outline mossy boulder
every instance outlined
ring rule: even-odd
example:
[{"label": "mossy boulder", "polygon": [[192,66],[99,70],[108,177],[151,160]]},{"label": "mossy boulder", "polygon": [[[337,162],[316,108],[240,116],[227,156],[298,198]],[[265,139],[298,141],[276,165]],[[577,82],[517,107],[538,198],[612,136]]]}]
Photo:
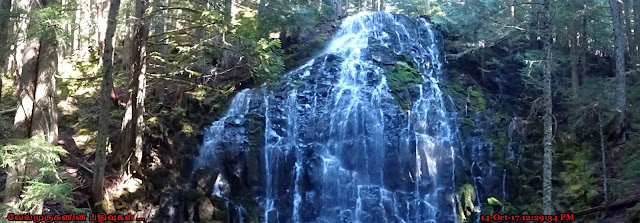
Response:
[{"label": "mossy boulder", "polygon": [[420,96],[418,85],[423,82],[423,78],[420,73],[418,68],[413,61],[407,59],[396,61],[393,66],[384,66],[386,79],[387,79],[387,84],[399,108],[403,110],[407,110],[411,109],[413,102]]},{"label": "mossy boulder", "polygon": [[466,184],[461,186],[459,190],[457,200],[458,198],[458,222],[468,222],[467,220],[472,214],[476,212],[476,208],[474,204],[474,200],[476,200],[476,194],[475,189],[471,184]]}]

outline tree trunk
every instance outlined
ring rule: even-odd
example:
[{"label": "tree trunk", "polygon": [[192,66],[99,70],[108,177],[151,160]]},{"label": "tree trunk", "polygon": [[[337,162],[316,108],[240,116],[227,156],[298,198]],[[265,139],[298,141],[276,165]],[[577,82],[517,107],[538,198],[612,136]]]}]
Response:
[{"label": "tree trunk", "polygon": [[102,58],[104,51],[104,42],[105,34],[107,27],[107,14],[106,16],[105,11],[109,6],[109,1],[107,0],[97,0],[96,3],[96,14],[97,36],[96,36],[99,49],[99,54]]},{"label": "tree trunk", "polygon": [[58,133],[58,128],[57,123],[58,119],[57,104],[55,98],[56,91],[55,84],[55,77],[58,73],[58,45],[54,28],[47,28],[43,33],[40,39],[40,43],[38,59],[38,69],[37,73],[35,94],[34,96],[35,104],[32,116],[31,129],[31,137],[37,136],[41,136],[47,141],[53,145],[57,145]]},{"label": "tree trunk", "polygon": [[[166,57],[168,48],[167,45],[167,36],[165,33],[165,29],[167,18],[167,10],[160,9],[164,6],[167,6],[167,0],[156,0],[154,4],[157,14],[154,25],[154,50],[157,54],[154,56],[162,58],[162,60],[153,59],[153,70],[150,72],[164,74],[166,73],[166,63],[162,62]],[[158,103],[163,103],[165,98],[164,96],[165,90],[164,92],[165,86],[164,81],[160,81],[155,83],[154,90],[156,96],[158,96]]]},{"label": "tree trunk", "polygon": [[349,0],[341,0],[341,3],[342,7],[340,8],[340,12],[338,16],[341,17],[346,17],[348,15],[349,5]]},{"label": "tree trunk", "polygon": [[[582,76],[586,76],[589,71],[588,63],[587,59],[587,55],[589,52],[586,33],[587,29],[587,18],[583,16],[582,21],[582,27],[579,39],[578,39],[580,46],[581,50],[580,55],[581,59],[580,60],[581,68],[581,72]],[[584,5],[586,11],[586,4],[585,6]]]},{"label": "tree trunk", "polygon": [[[25,39],[27,26],[30,20],[28,18],[23,20],[16,20],[17,38],[16,47],[13,58],[14,68],[16,71],[18,103],[14,121],[13,138],[29,138],[31,130],[30,125],[32,117],[34,104],[33,97],[35,89],[34,84],[37,66],[38,41],[34,40],[27,43]],[[23,185],[23,181],[19,176],[24,174],[24,165],[18,164],[16,169],[10,167],[6,168],[7,176],[4,192],[4,203],[15,208],[19,200]],[[16,8],[29,12],[32,6],[28,0],[22,0],[16,3]],[[23,67],[27,72],[22,71]],[[27,67],[22,65],[27,63]]]},{"label": "tree trunk", "polygon": [[[38,57],[37,71],[35,83],[34,105],[32,117],[30,126],[31,130],[30,137],[42,137],[48,142],[53,145],[57,145],[58,135],[58,119],[57,104],[55,98],[56,91],[55,84],[55,77],[58,73],[58,44],[55,32],[55,28],[49,27],[44,30],[40,37],[39,42],[40,43]],[[38,203],[34,212],[36,214],[42,214],[43,203]],[[38,170],[31,167],[27,167],[29,170],[28,174],[32,177],[38,174]],[[47,4],[53,4],[53,1],[48,1]]]},{"label": "tree trunk", "polygon": [[224,7],[223,18],[225,22],[225,25],[229,25],[231,23],[232,17],[232,13],[233,1],[231,0],[224,0]]},{"label": "tree trunk", "polygon": [[[56,145],[57,141],[57,105],[55,102],[55,77],[57,73],[58,56],[56,36],[53,27],[46,27],[41,33],[39,39],[31,38],[26,40],[27,44],[23,53],[22,71],[18,79],[18,105],[14,121],[14,126],[13,137],[24,139],[42,135],[49,143]],[[5,202],[14,207],[19,198],[24,181],[15,177],[22,175],[28,176],[27,180],[34,177],[38,171],[32,167],[18,165],[17,170],[13,169],[8,170],[7,182],[13,182],[6,185],[6,191]],[[29,8],[38,8],[45,5],[54,3],[53,1],[42,3],[38,1],[32,1]],[[35,214],[41,214],[43,205],[39,203],[32,212]],[[36,24],[29,22],[28,27],[34,26]]]},{"label": "tree trunk", "polygon": [[[8,39],[8,32],[0,32],[0,103],[2,100],[3,79],[6,75],[7,71],[6,67],[7,57],[10,43]],[[11,0],[0,0],[0,30],[10,30],[9,25],[9,15],[11,8]]]},{"label": "tree trunk", "polygon": [[158,14],[156,18],[154,29],[154,33],[155,51],[159,53],[161,57],[167,55],[167,36],[165,33],[165,26],[167,18],[167,10],[159,10],[163,7],[167,6],[166,1],[168,0],[156,0],[154,4],[157,10],[153,10]]},{"label": "tree trunk", "polygon": [[132,90],[125,111],[121,127],[122,133],[121,147],[122,155],[120,158],[122,162],[122,170],[125,171],[133,170],[130,174],[142,174],[140,170],[140,163],[142,159],[142,137],[144,120],[143,119],[144,110],[145,90],[146,81],[145,77],[146,69],[146,45],[148,34],[148,27],[146,23],[146,17],[145,13],[148,3],[144,0],[136,0],[136,17],[138,20],[135,25],[134,32],[134,38],[132,44],[132,62],[130,87]]},{"label": "tree trunk", "polygon": [[[15,72],[14,80],[18,83],[22,72],[23,65],[26,60],[24,59],[27,46],[28,46],[26,32],[27,34],[27,27],[30,21],[30,17],[26,16],[25,19],[15,19],[14,29],[16,41],[14,54],[12,58],[12,68]],[[31,10],[33,4],[32,4],[31,0],[18,0],[13,8],[21,10],[28,14]]]},{"label": "tree trunk", "polygon": [[92,198],[95,203],[102,202],[102,210],[111,210],[110,204],[104,201],[103,187],[105,166],[106,164],[106,148],[108,144],[110,109],[111,111],[110,95],[113,83],[112,71],[113,69],[113,38],[117,25],[117,16],[120,4],[120,0],[111,0],[107,26],[105,32],[105,44],[104,53],[102,58],[103,62],[102,77],[100,96],[100,112],[95,156],[94,173],[92,184]]},{"label": "tree trunk", "polygon": [[609,203],[608,188],[608,174],[606,162],[607,162],[606,155],[606,150],[604,141],[605,141],[604,137],[603,128],[603,121],[602,115],[600,111],[598,111],[599,136],[600,140],[601,158],[601,163],[603,174],[603,183],[604,203],[607,204]]},{"label": "tree trunk", "polygon": [[571,83],[571,87],[574,98],[578,95],[579,85],[580,84],[579,80],[579,76],[578,65],[580,56],[579,55],[580,49],[578,48],[579,34],[576,30],[577,24],[577,20],[573,19],[571,22],[569,28],[569,40],[570,44],[569,48],[570,54],[570,61]]},{"label": "tree trunk", "polygon": [[613,28],[615,40],[616,66],[616,80],[617,84],[616,89],[616,108],[618,113],[615,120],[613,132],[617,139],[622,139],[626,121],[626,83],[625,60],[625,45],[626,43],[623,29],[621,11],[622,3],[618,0],[609,0],[609,4],[611,9],[611,15],[613,24]]},{"label": "tree trunk", "polygon": [[552,91],[551,86],[553,58],[552,57],[552,32],[550,14],[550,0],[543,0],[542,17],[541,21],[542,25],[542,38],[544,51],[543,72],[544,79],[543,82],[543,97],[544,115],[543,119],[544,125],[544,149],[543,172],[543,214],[550,215],[554,212],[552,198],[552,160],[553,152],[552,143],[553,137],[552,114]]},{"label": "tree trunk", "polygon": [[[200,72],[204,71],[205,64],[204,51],[200,49],[201,50],[196,50],[196,52],[194,70]],[[201,44],[201,41],[205,38],[206,34],[206,28],[201,25],[195,28],[195,32],[192,39],[192,43],[195,45]],[[191,0],[192,2],[196,8],[204,11],[204,10],[208,9],[206,0]],[[137,59],[133,58],[132,57],[132,61]],[[197,19],[197,15],[194,15],[196,19]],[[268,36],[268,31],[267,34]]]},{"label": "tree trunk", "polygon": [[[28,45],[25,49],[24,55],[23,70],[18,78],[18,104],[14,122],[13,138],[30,138],[32,117],[34,106],[35,84],[37,72],[38,58],[37,56],[39,47],[38,41],[33,39],[28,41]],[[19,177],[25,174],[25,172],[24,161],[17,165],[16,169],[12,168],[7,168],[7,176],[5,190],[4,203],[15,208],[20,199],[20,195],[23,187],[24,180]]]},{"label": "tree trunk", "polygon": [[532,4],[530,6],[531,11],[530,16],[530,25],[529,23],[530,29],[528,34],[529,36],[529,45],[530,49],[539,49],[537,42],[539,27],[538,28],[539,20],[538,15],[539,11],[536,5]]},{"label": "tree trunk", "polygon": [[637,1],[633,1],[634,22],[634,43],[633,41],[634,52],[633,52],[636,57],[636,62],[640,61],[640,0],[635,0]]},{"label": "tree trunk", "polygon": [[633,29],[633,25],[631,22],[632,15],[631,10],[631,1],[629,0],[625,0],[623,4],[624,21],[625,29],[624,28],[626,40],[628,41],[626,47],[628,51],[629,52],[633,52],[633,45],[632,47],[633,37],[632,31]]}]

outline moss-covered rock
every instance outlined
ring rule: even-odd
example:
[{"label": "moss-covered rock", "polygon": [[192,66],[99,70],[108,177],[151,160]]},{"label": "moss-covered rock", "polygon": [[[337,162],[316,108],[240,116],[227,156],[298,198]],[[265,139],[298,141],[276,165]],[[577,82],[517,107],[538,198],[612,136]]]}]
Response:
[{"label": "moss-covered rock", "polygon": [[469,184],[464,184],[466,185],[461,186],[459,190],[457,200],[458,198],[458,222],[469,222],[467,219],[475,212],[476,208],[474,204],[474,200],[476,200],[476,194],[475,190],[473,186]]},{"label": "moss-covered rock", "polygon": [[420,73],[418,67],[410,59],[402,58],[405,60],[399,60],[392,66],[384,65],[385,73],[387,80],[387,84],[399,108],[403,110],[410,110],[413,102],[419,97],[419,89],[417,85],[423,83],[423,78]]}]

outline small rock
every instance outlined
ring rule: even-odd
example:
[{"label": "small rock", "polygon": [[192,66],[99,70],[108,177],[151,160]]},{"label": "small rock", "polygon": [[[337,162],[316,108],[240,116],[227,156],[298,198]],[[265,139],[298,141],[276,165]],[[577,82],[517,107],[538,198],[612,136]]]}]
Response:
[{"label": "small rock", "polygon": [[210,200],[208,199],[203,199],[200,203],[199,207],[198,208],[198,214],[200,221],[211,221],[213,218],[214,211],[214,207]]}]

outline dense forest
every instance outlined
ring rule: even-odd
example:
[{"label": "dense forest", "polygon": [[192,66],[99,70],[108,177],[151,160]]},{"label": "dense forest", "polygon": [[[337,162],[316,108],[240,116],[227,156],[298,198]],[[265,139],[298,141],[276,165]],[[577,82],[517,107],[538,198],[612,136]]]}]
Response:
[{"label": "dense forest", "polygon": [[[332,159],[301,151],[271,166],[268,150],[294,131],[301,136],[283,147],[300,149],[324,139],[319,129],[310,140],[304,137],[305,126],[323,126],[322,122],[305,116],[324,117],[321,111],[306,111],[301,101],[324,104],[318,95],[337,94],[334,106],[341,108],[341,94],[364,89],[339,75],[365,75],[365,82],[379,84],[392,98],[393,109],[380,106],[382,121],[361,116],[368,113],[364,101],[351,96],[363,121],[354,124],[370,130],[350,129],[348,121],[342,124],[342,137],[398,138],[411,133],[399,128],[407,120],[438,120],[438,127],[426,128],[424,135],[458,140],[435,141],[435,148],[455,148],[440,156],[454,158],[434,161],[417,151],[407,173],[408,177],[389,178],[392,164],[385,161],[383,170],[373,170],[371,157],[391,157],[403,152],[347,153],[366,162],[340,160],[342,168],[358,173],[364,164],[368,175],[381,171],[381,184],[368,177],[367,193],[358,182],[357,201],[353,200],[354,211],[335,212],[346,222],[478,222],[481,216],[573,213],[577,222],[640,222],[640,74],[640,0],[185,0],[0,0],[0,174],[2,222],[9,214],[130,213],[153,222],[329,222],[328,201],[316,197],[317,186],[329,182],[324,174],[321,183],[310,179],[316,161],[324,164],[325,175]],[[376,220],[377,206],[361,201],[361,192],[385,198],[387,191],[393,191],[393,205],[398,216],[398,191],[434,191],[451,195],[451,203],[423,198],[425,204],[438,206],[406,213],[434,211],[434,216]],[[226,150],[210,155],[202,150],[213,140]],[[349,106],[341,110],[331,110],[331,127],[342,112],[356,114]],[[360,29],[367,31],[369,19],[373,21],[373,35],[360,37]],[[422,99],[443,104],[438,114]],[[296,182],[289,188],[268,189],[288,180]],[[431,146],[411,137],[406,146]],[[433,91],[438,100],[426,98],[422,84]],[[433,178],[424,185],[418,182],[423,171]],[[290,173],[280,175],[273,167],[289,166]],[[356,51],[349,51],[360,38],[367,44]],[[341,146],[327,146],[327,154],[339,153]],[[404,181],[417,184],[416,189],[399,185]],[[381,212],[388,213],[387,204],[379,200]],[[204,172],[209,162],[221,167]],[[230,137],[244,143],[222,143]],[[390,133],[371,130],[381,125]],[[329,89],[340,89],[340,93],[321,93]],[[376,92],[363,97],[379,100]],[[357,141],[343,148],[360,148]],[[265,115],[251,113],[258,109],[266,110]],[[236,113],[241,106],[248,106],[243,114]],[[340,144],[328,135],[328,144]],[[363,139],[367,148],[376,144]],[[243,104],[234,98],[253,100]],[[233,114],[243,119],[234,124]]]}]

